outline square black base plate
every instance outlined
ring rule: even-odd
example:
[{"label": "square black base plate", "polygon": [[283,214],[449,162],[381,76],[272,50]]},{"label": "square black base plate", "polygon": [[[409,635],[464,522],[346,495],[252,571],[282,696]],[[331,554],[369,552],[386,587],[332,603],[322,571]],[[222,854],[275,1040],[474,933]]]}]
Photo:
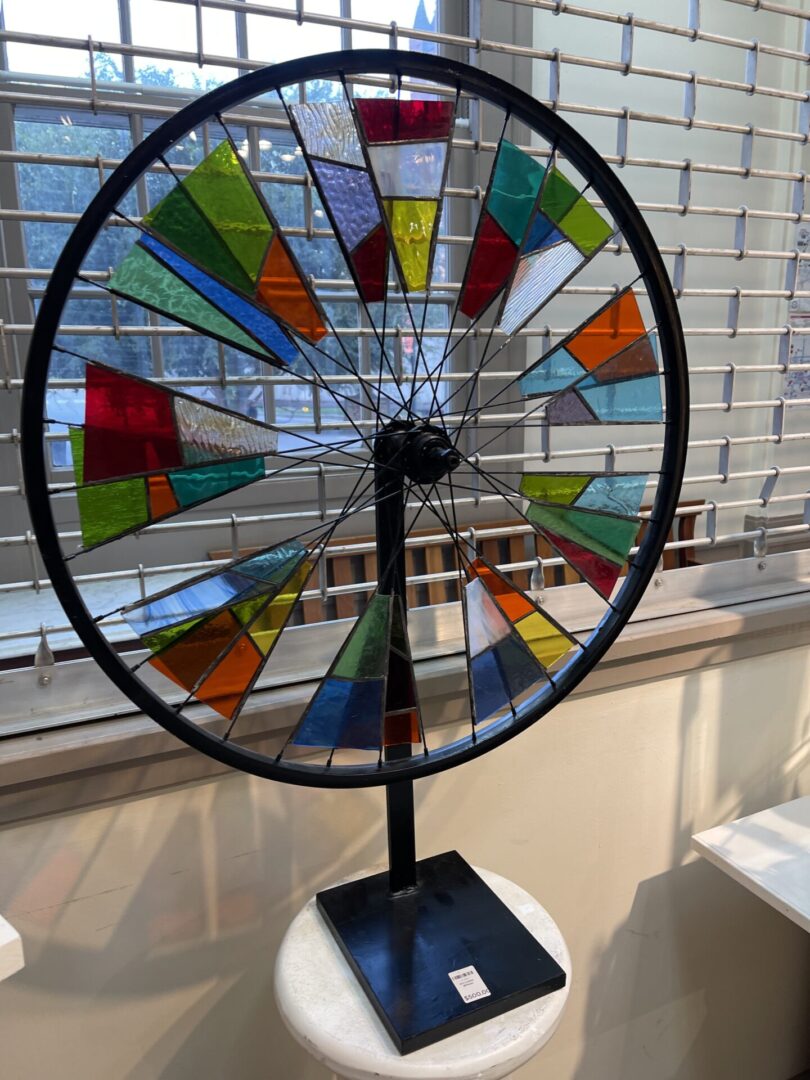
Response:
[{"label": "square black base plate", "polygon": [[[452,851],[417,862],[417,888],[391,895],[386,872],[328,889],[317,894],[317,906],[399,1052],[404,1055],[565,986],[565,972],[457,852]],[[449,974],[473,967],[489,994],[466,1002]],[[466,980],[466,991],[483,993],[480,982]]]}]

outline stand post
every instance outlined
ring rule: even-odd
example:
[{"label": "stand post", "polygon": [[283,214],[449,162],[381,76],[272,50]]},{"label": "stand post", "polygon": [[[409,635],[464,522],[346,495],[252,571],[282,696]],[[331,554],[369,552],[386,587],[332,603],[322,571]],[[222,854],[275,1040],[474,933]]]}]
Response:
[{"label": "stand post", "polygon": [[[380,439],[375,447],[375,487],[378,578],[380,592],[398,598],[402,605],[403,619],[407,619],[405,552],[405,488],[403,471],[389,463],[401,454],[401,440],[390,433],[386,438]],[[413,781],[397,781],[386,786],[386,802],[388,826],[389,878],[390,891],[394,894],[416,886],[416,860]],[[411,756],[410,746],[386,747],[385,755],[387,762]]]}]

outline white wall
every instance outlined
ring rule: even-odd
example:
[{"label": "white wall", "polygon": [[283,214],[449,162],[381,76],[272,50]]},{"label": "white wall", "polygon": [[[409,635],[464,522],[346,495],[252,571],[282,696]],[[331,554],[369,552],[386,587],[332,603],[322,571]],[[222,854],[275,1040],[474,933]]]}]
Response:
[{"label": "white wall", "polygon": [[[575,962],[571,998],[560,1029],[542,1055],[519,1073],[521,1080],[784,1080],[810,1065],[810,939],[798,928],[688,850],[692,832],[810,791],[810,649],[800,648],[573,700],[517,740],[476,762],[418,785],[420,855],[457,846],[468,859],[511,877],[532,891],[558,920]],[[273,958],[290,918],[313,890],[382,858],[383,798],[381,791],[321,792],[231,776],[12,826],[0,831],[0,909],[23,934],[28,967],[0,987],[0,1076],[5,1080],[300,1080],[324,1080],[326,1074],[309,1060],[282,1028],[272,998]]]}]

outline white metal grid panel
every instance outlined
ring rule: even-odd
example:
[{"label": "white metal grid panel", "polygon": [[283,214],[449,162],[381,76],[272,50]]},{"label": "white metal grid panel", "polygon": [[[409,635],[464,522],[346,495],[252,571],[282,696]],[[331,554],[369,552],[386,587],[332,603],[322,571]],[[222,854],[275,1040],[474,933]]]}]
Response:
[{"label": "white metal grid panel", "polygon": [[[0,500],[17,511],[6,519],[19,523],[22,492],[15,415],[31,318],[21,315],[20,292],[31,281],[33,299],[49,277],[22,243],[20,226],[34,221],[68,230],[84,204],[56,210],[21,205],[18,168],[54,164],[101,181],[118,157],[16,149],[9,130],[20,110],[53,109],[61,117],[123,118],[133,139],[196,91],[277,58],[266,51],[282,39],[284,57],[330,48],[387,44],[459,50],[484,66],[497,54],[532,60],[533,91],[574,123],[615,166],[652,226],[678,290],[689,345],[693,400],[691,451],[681,513],[697,517],[698,558],[732,558],[783,541],[805,542],[806,517],[806,407],[801,373],[810,369],[802,312],[810,310],[801,228],[807,224],[805,161],[808,132],[806,12],[753,0],[686,0],[667,6],[674,22],[660,22],[661,3],[639,0],[632,15],[549,0],[491,0],[481,12],[473,1],[466,32],[408,27],[409,4],[394,4],[400,21],[374,22],[375,7],[358,0],[298,0],[272,6],[231,0],[132,0],[85,6],[90,36],[76,35],[76,6],[70,26],[43,34],[23,3],[7,0],[1,40],[6,54],[0,100],[5,129],[0,154],[6,180],[0,212],[5,244],[2,274],[8,316],[0,325],[0,375],[8,392],[0,432]],[[31,631],[53,610],[30,531],[24,524],[0,539],[4,552],[0,593],[28,597],[28,617],[0,628],[7,655],[18,646],[30,653]],[[212,547],[246,542],[262,515],[237,511],[235,518],[206,515],[164,529],[218,533]],[[501,39],[478,30],[514,24],[494,16],[510,3],[533,16],[532,42]],[[555,342],[585,314],[571,296],[569,325],[545,327],[539,318],[525,334],[537,352]],[[273,375],[235,375],[223,368],[217,378],[224,385],[273,385]],[[571,436],[550,455],[564,462],[595,451]],[[323,492],[322,474],[308,469],[313,516]],[[144,335],[164,340],[181,331],[145,327]],[[168,30],[156,38],[148,27],[168,12]],[[267,174],[280,182],[305,186],[303,176]],[[155,569],[175,573],[194,564],[174,561]],[[114,311],[98,334],[118,332]],[[165,69],[172,68],[174,86],[158,85]],[[457,189],[453,198],[474,200],[475,190]],[[144,77],[157,80],[145,93]]]}]

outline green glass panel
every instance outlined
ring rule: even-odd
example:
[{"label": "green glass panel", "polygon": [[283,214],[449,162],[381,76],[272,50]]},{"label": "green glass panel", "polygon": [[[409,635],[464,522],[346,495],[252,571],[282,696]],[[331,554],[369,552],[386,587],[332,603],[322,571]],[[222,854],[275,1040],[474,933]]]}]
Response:
[{"label": "green glass panel", "polygon": [[252,282],[223,239],[219,236],[185,189],[178,185],[143,218],[144,223],[160,236],[206,269],[244,292],[252,292]]},{"label": "green glass panel", "polygon": [[135,245],[112,275],[109,286],[112,291],[149,306],[175,320],[234,344],[237,348],[249,350],[269,358],[269,354],[256,341],[241,330],[236,324],[170,271],[141,246]]},{"label": "green glass panel", "polygon": [[560,227],[578,248],[586,255],[590,256],[609,239],[613,231],[611,227],[590,204],[584,197],[580,197],[569,211],[563,216],[559,222]]},{"label": "green glass panel", "polygon": [[560,224],[562,219],[572,207],[579,197],[578,191],[562,174],[555,166],[549,173],[543,188],[540,205],[543,212],[556,223]]},{"label": "green glass panel", "polygon": [[224,141],[181,183],[214,227],[232,254],[252,281],[256,281],[273,232],[272,227],[240,160],[229,141]]},{"label": "green glass panel", "polygon": [[158,653],[189,630],[198,625],[201,619],[193,619],[148,635],[143,636],[142,641],[152,653]]},{"label": "green glass panel", "polygon": [[537,159],[527,154],[507,140],[502,140],[498,153],[486,208],[505,232],[509,235],[516,245],[521,246],[546,170]]},{"label": "green glass panel", "polygon": [[[83,547],[88,548],[149,522],[146,486],[143,477],[76,488]],[[80,486],[83,482],[84,431],[81,428],[70,428],[70,439],[76,481]]]},{"label": "green glass panel", "polygon": [[637,520],[629,520],[609,515],[531,504],[526,512],[529,520],[619,565],[624,563],[637,535],[641,523]]},{"label": "green glass panel", "polygon": [[264,594],[253,599],[245,601],[236,605],[232,606],[231,610],[236,617],[243,626],[248,624],[265,604],[269,602],[267,594]]},{"label": "green glass panel", "polygon": [[391,596],[376,594],[356,623],[343,647],[331,674],[336,677],[355,680],[359,679],[382,678],[385,674],[390,643]]},{"label": "green glass panel", "polygon": [[520,486],[520,493],[526,497],[544,502],[558,503],[568,505],[580,494],[590,479],[590,475],[534,474],[523,474]]},{"label": "green glass panel", "polygon": [[212,499],[226,492],[263,478],[265,474],[264,459],[260,457],[241,461],[214,465],[203,468],[178,471],[169,475],[170,483],[176,497],[182,508],[202,501]]}]

